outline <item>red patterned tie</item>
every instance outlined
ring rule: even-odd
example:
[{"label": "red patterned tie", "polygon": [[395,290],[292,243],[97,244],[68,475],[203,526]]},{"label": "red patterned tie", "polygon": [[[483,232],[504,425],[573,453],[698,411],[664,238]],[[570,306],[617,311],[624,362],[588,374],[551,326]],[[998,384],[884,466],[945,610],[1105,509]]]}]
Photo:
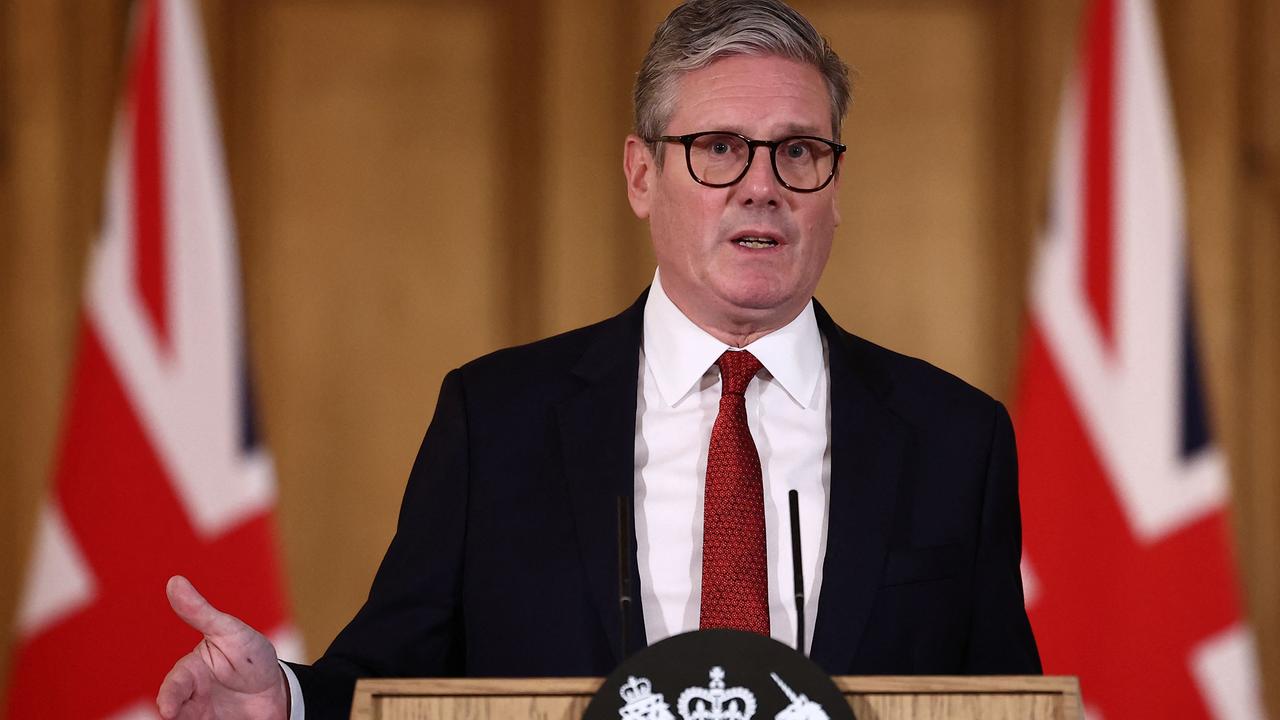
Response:
[{"label": "red patterned tie", "polygon": [[718,361],[722,378],[722,395],[709,446],[705,490],[700,627],[744,630],[768,636],[770,632],[762,473],[758,452],[749,430],[743,393],[751,380],[762,367],[761,363],[748,351],[726,351]]}]

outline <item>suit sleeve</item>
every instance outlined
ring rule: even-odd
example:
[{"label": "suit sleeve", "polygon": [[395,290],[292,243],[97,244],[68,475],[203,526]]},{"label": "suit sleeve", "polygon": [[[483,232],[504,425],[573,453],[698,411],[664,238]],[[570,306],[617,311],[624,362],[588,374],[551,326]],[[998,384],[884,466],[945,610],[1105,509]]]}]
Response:
[{"label": "suit sleeve", "polygon": [[349,715],[355,679],[368,676],[420,677],[458,675],[463,671],[463,628],[460,597],[468,497],[468,426],[465,399],[460,372],[455,369],[444,379],[434,415],[413,466],[402,503],[396,533],[377,572],[366,603],[313,666],[289,665],[296,673],[304,695],[307,720],[345,720]]},{"label": "suit sleeve", "polygon": [[983,499],[981,530],[975,570],[975,602],[965,671],[972,674],[1040,674],[1042,669],[1035,641],[1025,608],[1020,569],[1021,551],[1021,526],[1016,449],[1012,424],[1004,406],[997,403]]}]

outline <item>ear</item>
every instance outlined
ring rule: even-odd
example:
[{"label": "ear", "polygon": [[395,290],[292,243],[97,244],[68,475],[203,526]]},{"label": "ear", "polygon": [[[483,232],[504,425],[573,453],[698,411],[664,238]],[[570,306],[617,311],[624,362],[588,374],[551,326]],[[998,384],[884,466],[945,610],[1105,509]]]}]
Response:
[{"label": "ear", "polygon": [[648,218],[651,210],[653,186],[657,170],[649,144],[635,134],[629,134],[624,145],[623,169],[626,182],[629,202],[635,214],[642,219]]}]

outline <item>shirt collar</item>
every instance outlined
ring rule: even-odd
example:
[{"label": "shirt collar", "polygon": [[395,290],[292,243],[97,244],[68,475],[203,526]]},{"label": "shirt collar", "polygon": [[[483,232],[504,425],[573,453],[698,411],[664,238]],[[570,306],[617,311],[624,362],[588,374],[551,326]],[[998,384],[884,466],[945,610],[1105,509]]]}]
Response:
[{"label": "shirt collar", "polygon": [[[675,406],[694,390],[703,376],[729,346],[713,337],[694,323],[672,302],[663,289],[659,275],[656,271],[644,310],[643,346],[646,364],[653,374],[663,401],[669,406]],[[798,316],[785,326],[754,341],[743,349],[750,350],[789,396],[801,407],[810,407],[820,373],[824,372],[823,349],[811,300]]]}]

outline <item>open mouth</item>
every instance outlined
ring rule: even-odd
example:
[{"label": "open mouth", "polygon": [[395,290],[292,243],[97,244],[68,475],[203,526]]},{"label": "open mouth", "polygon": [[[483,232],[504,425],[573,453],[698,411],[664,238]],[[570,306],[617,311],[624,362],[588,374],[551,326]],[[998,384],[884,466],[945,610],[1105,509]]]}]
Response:
[{"label": "open mouth", "polygon": [[753,249],[761,249],[775,247],[779,244],[776,240],[770,238],[758,236],[744,236],[736,239],[735,242],[740,246]]}]

